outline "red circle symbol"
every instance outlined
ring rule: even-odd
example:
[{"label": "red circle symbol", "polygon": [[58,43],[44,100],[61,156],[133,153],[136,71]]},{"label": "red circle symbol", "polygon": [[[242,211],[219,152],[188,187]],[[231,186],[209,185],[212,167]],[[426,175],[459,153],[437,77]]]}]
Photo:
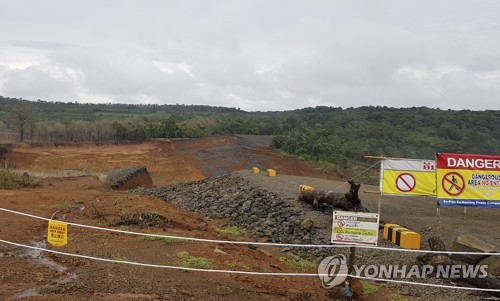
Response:
[{"label": "red circle symbol", "polygon": [[415,187],[416,186],[416,182],[415,178],[412,174],[408,173],[403,173],[399,175],[398,175],[396,179],[396,187],[399,191],[404,192],[408,192],[412,191]]},{"label": "red circle symbol", "polygon": [[336,234],[336,239],[339,240],[344,240],[344,235],[342,234]]},{"label": "red circle symbol", "polygon": [[345,226],[346,222],[343,220],[339,220],[337,223],[339,227],[341,227]]},{"label": "red circle symbol", "polygon": [[445,192],[451,196],[457,196],[461,194],[462,194],[465,189],[465,182],[463,178],[459,173],[455,172],[448,172],[442,179],[442,187]]}]

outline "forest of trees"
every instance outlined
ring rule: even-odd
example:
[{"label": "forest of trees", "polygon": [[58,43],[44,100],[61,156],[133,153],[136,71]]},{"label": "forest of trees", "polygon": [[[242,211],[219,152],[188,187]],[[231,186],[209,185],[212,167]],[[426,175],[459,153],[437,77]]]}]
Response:
[{"label": "forest of trees", "polygon": [[138,142],[153,138],[179,138],[202,137],[214,135],[239,134],[276,135],[273,140],[272,147],[283,153],[297,156],[308,161],[329,162],[345,169],[349,161],[363,162],[365,155],[383,155],[392,157],[423,158],[432,159],[436,152],[460,152],[490,154],[500,154],[500,111],[441,110],[422,107],[405,108],[371,107],[352,108],[320,107],[280,112],[247,112],[240,109],[194,105],[136,105],[114,104],[88,104],[39,101],[33,102],[20,99],[0,97],[0,132],[26,142],[69,143],[91,142],[100,143],[123,142]]}]

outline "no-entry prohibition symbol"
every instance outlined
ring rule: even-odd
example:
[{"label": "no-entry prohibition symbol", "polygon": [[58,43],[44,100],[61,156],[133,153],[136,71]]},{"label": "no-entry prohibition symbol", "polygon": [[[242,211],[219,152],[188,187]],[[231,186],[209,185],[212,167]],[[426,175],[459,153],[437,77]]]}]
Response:
[{"label": "no-entry prohibition symbol", "polygon": [[336,234],[336,239],[339,240],[344,240],[344,238],[345,238],[343,234]]},{"label": "no-entry prohibition symbol", "polygon": [[465,188],[465,182],[463,178],[459,173],[455,172],[448,172],[442,179],[442,187],[446,193],[452,196],[457,196],[461,194],[464,190]]},{"label": "no-entry prohibition symbol", "polygon": [[396,179],[396,187],[399,191],[404,192],[408,192],[412,191],[415,187],[416,185],[416,181],[413,175],[409,173],[403,173],[399,175],[398,175]]}]

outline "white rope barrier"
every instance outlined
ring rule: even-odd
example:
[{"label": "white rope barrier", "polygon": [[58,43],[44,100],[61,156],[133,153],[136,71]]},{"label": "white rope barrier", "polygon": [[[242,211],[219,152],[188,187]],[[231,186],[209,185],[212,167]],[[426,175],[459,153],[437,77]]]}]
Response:
[{"label": "white rope barrier", "polygon": [[[50,253],[67,256],[79,258],[113,263],[124,264],[147,267],[170,269],[178,270],[218,273],[243,274],[250,275],[273,276],[299,276],[308,277],[333,276],[330,274],[297,273],[285,273],[263,272],[242,271],[232,270],[217,270],[186,267],[152,264],[142,263],[130,261],[116,260],[96,257],[70,253],[63,252],[32,246],[17,243],[0,239],[0,243],[3,243],[20,247],[37,250]],[[356,278],[377,281],[389,282],[403,284],[438,287],[439,288],[447,288],[478,291],[495,292],[500,292],[500,290],[496,289],[477,288],[456,286],[432,284],[418,282],[395,280],[391,279],[375,278],[352,275],[350,276]],[[349,276],[346,274],[338,274],[335,276]]]},{"label": "white rope barrier", "polygon": [[472,290],[478,291],[495,292],[500,292],[500,289],[489,289],[483,288],[465,287],[446,285],[435,284],[416,282],[410,281],[398,280],[379,278],[375,278],[360,276],[353,275],[350,277],[355,278],[369,280],[377,281],[394,283],[403,284],[407,284],[423,286],[427,286],[441,288],[451,288],[455,289]]},{"label": "white rope barrier", "polygon": [[351,181],[357,178],[375,166],[381,162],[381,160],[378,161],[367,168],[361,172],[351,178],[347,181],[331,190],[329,191],[334,192],[338,190],[338,189],[348,184],[348,181]]},{"label": "white rope barrier", "polygon": [[[114,229],[67,222],[68,226],[69,225],[97,230],[126,234],[143,236],[167,238],[191,241],[227,244],[252,245],[287,247],[319,248],[349,248],[353,245],[341,244],[302,244],[280,243],[261,242],[241,241],[218,240],[178,236],[158,234],[152,234]],[[389,251],[411,252],[420,253],[447,254],[478,255],[500,256],[500,253],[467,252],[440,251],[422,250],[402,249],[385,247],[357,245],[357,248],[373,249]],[[0,208],[0,211],[3,211],[46,221],[50,221],[51,219],[34,215],[16,211],[4,208]]]},{"label": "white rope barrier", "polygon": [[[45,252],[74,257],[92,260],[114,263],[134,265],[138,266],[160,268],[180,270],[189,271],[198,271],[218,273],[227,273],[240,274],[257,275],[280,276],[302,276],[307,277],[318,276],[318,274],[304,273],[285,273],[263,272],[240,271],[228,270],[216,270],[196,268],[175,266],[152,264],[142,263],[123,260],[116,260],[83,255],[63,252],[32,246],[21,244],[0,239],[0,242],[20,247],[37,250]],[[339,274],[339,276],[348,276],[345,274]],[[325,274],[320,274],[320,276],[328,276]]]}]

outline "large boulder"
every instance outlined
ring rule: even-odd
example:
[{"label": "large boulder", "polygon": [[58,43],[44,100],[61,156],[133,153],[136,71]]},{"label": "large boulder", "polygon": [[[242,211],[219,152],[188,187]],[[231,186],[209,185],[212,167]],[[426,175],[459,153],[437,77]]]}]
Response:
[{"label": "large boulder", "polygon": [[475,237],[470,235],[463,235],[458,237],[455,241],[451,250],[453,252],[473,252],[486,253],[483,255],[478,255],[456,254],[451,254],[450,258],[458,261],[462,261],[471,264],[475,264],[489,255],[487,253],[495,252],[495,246],[494,246],[482,241]]}]

